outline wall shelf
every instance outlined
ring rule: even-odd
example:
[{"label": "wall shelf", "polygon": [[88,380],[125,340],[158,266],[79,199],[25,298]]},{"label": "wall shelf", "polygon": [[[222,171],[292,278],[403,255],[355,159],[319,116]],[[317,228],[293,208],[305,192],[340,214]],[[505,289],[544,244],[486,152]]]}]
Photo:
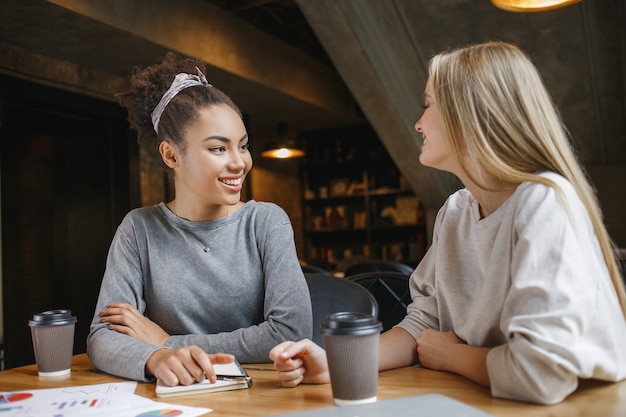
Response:
[{"label": "wall shelf", "polygon": [[304,228],[306,261],[330,269],[335,269],[343,262],[353,257],[391,260],[415,264],[419,261],[425,252],[426,228],[423,222],[424,217],[419,200],[403,179],[395,165],[371,128],[365,125],[328,131],[311,132],[300,136],[305,145],[307,157],[304,162]]}]

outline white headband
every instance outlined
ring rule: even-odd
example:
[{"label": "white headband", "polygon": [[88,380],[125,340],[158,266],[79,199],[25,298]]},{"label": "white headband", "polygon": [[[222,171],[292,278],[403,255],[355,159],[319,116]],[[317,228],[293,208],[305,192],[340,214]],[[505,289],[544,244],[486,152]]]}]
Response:
[{"label": "white headband", "polygon": [[177,94],[184,89],[195,86],[212,86],[208,82],[205,76],[197,66],[198,75],[194,75],[185,73],[178,73],[168,90],[164,94],[160,101],[151,114],[151,119],[155,131],[158,135],[158,127],[161,116],[166,107]]}]

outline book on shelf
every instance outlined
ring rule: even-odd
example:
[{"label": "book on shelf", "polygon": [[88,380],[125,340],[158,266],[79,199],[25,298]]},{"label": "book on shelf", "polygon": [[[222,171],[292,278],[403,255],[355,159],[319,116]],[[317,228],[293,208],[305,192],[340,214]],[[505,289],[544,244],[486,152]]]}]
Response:
[{"label": "book on shelf", "polygon": [[327,228],[334,229],[342,229],[347,227],[346,206],[335,206],[333,207],[327,207],[325,210],[325,224]]},{"label": "book on shelf", "polygon": [[367,213],[364,211],[355,211],[353,215],[353,228],[356,229],[365,229],[367,226]]},{"label": "book on shelf", "polygon": [[188,385],[166,386],[159,380],[156,384],[156,393],[157,397],[161,398],[217,392],[250,388],[252,385],[252,380],[246,371],[237,360],[227,364],[214,364],[212,365],[216,373],[217,379],[216,383],[210,383],[207,379]]},{"label": "book on shelf", "polygon": [[396,225],[410,225],[419,223],[418,215],[419,199],[415,196],[401,196],[396,198],[395,204],[396,206]]}]

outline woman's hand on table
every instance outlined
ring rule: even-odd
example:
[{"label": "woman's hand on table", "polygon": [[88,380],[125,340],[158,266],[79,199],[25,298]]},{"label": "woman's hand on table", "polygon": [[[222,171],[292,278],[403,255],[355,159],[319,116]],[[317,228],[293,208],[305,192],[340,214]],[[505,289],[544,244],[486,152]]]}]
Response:
[{"label": "woman's hand on table", "polygon": [[492,348],[468,345],[453,332],[443,332],[431,329],[423,330],[422,334],[417,340],[417,350],[420,362],[424,367],[437,370],[452,372],[466,377],[485,386],[490,386],[490,381],[486,363],[487,356]]},{"label": "woman's hand on table", "polygon": [[104,310],[100,311],[99,314],[102,323],[108,323],[110,330],[125,334],[143,342],[156,345],[164,345],[170,336],[158,325],[144,316],[141,312],[131,305],[124,303],[109,303]]},{"label": "woman's hand on table", "polygon": [[455,333],[438,331],[433,329],[425,329],[417,340],[417,351],[421,365],[431,369],[446,371],[450,370],[449,367],[449,362],[459,360],[451,354],[453,345],[463,344],[463,341],[457,337]]},{"label": "woman's hand on table", "polygon": [[287,341],[275,346],[269,353],[270,359],[274,362],[274,366],[283,387],[294,387],[301,383],[309,383],[318,384],[330,382],[326,354],[324,350],[309,339],[304,339],[298,342]]},{"label": "woman's hand on table", "polygon": [[206,377],[211,383],[215,383],[217,379],[212,364],[225,364],[233,362],[236,359],[231,354],[207,354],[199,346],[189,346],[174,350],[166,349],[160,349],[154,352],[148,359],[146,363],[146,372],[148,376],[154,376],[166,385],[170,386],[183,385],[189,385],[195,382],[202,382]]}]

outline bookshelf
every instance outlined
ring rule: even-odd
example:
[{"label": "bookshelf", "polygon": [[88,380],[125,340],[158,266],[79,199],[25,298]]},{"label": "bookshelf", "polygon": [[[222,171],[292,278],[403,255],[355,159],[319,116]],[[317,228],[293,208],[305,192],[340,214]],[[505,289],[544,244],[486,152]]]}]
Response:
[{"label": "bookshelf", "polygon": [[305,248],[307,262],[333,270],[344,260],[354,257],[391,260],[413,264],[418,263],[425,251],[426,239],[426,228],[424,224],[424,214],[419,199],[407,184],[373,130],[367,125],[359,125],[344,128],[311,132],[300,135],[306,150],[303,173],[304,195],[303,199]]}]

